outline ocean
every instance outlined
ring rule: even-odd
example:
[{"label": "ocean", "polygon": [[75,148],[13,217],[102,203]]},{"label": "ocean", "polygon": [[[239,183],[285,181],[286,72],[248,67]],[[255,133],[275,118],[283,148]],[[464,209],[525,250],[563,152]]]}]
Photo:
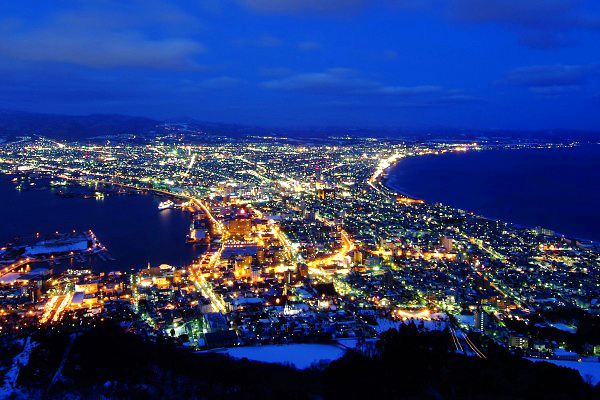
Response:
[{"label": "ocean", "polygon": [[541,226],[572,237],[600,241],[600,145],[583,145],[571,148],[473,151],[462,153],[449,153],[441,155],[415,157],[404,159],[390,169],[387,182],[388,186],[401,193],[431,202],[437,202],[492,218],[530,227]]}]

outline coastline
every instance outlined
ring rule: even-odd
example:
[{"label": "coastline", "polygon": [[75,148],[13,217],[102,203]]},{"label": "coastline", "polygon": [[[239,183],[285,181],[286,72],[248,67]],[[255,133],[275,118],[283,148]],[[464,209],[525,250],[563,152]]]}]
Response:
[{"label": "coastline", "polygon": [[[445,155],[473,153],[495,153],[503,151],[542,150],[568,148],[583,148],[583,144],[569,146],[543,147],[504,148],[484,149],[473,149],[465,151],[447,151],[439,153],[421,154],[412,155],[399,158],[382,170],[372,184],[384,191],[391,196],[396,196],[400,198],[407,199],[406,203],[419,202],[425,202],[429,204],[439,203],[443,205],[457,210],[462,209],[460,206],[450,205],[443,201],[433,201],[421,196],[416,196],[408,192],[399,189],[390,184],[390,174],[395,168],[399,168],[398,164],[402,161],[427,156],[431,157]],[[525,229],[533,229],[535,226],[526,223],[516,222],[504,218],[488,217],[477,211],[465,211],[468,213],[487,220],[503,222],[515,227]],[[554,236],[564,237],[596,246],[600,246],[600,240],[585,238],[580,235],[561,232],[560,229],[552,229]],[[536,225],[544,227],[543,225]]]}]

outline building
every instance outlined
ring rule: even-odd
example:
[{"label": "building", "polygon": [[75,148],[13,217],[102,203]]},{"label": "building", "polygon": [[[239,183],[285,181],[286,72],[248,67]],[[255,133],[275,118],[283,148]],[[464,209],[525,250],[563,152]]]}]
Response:
[{"label": "building", "polygon": [[244,236],[250,233],[252,228],[252,223],[251,219],[247,218],[236,218],[228,221],[227,226],[229,233],[234,236]]},{"label": "building", "polygon": [[529,344],[529,341],[527,337],[518,335],[514,335],[509,337],[509,346],[510,348],[523,349],[527,349]]},{"label": "building", "polygon": [[554,234],[554,231],[546,228],[540,227],[542,226],[538,226],[536,227],[535,228],[535,232],[540,235],[551,236],[555,235]]},{"label": "building", "polygon": [[225,331],[229,329],[227,321],[223,315],[219,313],[208,313],[203,316],[204,317],[205,325],[207,328],[208,332],[214,332]]},{"label": "building", "polygon": [[234,273],[237,278],[246,278],[250,276],[250,267],[252,263],[252,256],[236,256],[234,262]]},{"label": "building", "polygon": [[453,239],[446,236],[444,236],[441,238],[441,242],[444,249],[448,252],[452,252],[454,248],[454,246]]},{"label": "building", "polygon": [[479,332],[483,333],[487,327],[489,323],[489,316],[480,306],[475,310],[474,315],[474,331]]},{"label": "building", "polygon": [[297,266],[297,272],[300,277],[305,278],[309,276],[309,268],[307,264],[303,263],[298,263]]}]

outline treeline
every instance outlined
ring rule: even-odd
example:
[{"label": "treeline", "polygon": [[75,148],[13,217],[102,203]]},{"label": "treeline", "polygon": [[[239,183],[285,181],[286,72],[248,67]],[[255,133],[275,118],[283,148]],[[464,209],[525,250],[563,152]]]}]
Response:
[{"label": "treeline", "polygon": [[[372,359],[354,353],[330,364],[324,373],[327,398],[420,399],[454,399],[458,400],[479,399],[600,399],[600,387],[592,387],[585,383],[577,371],[542,362],[536,363],[517,357],[500,347],[488,342],[486,349],[487,359],[459,355],[452,352],[453,345],[447,332],[420,333],[415,324],[408,324],[382,334],[378,346],[380,355]],[[352,375],[357,379],[347,379]]]},{"label": "treeline", "polygon": [[[576,371],[544,363],[534,363],[517,358],[496,348],[486,360],[454,354],[448,332],[421,333],[414,324],[404,325],[398,330],[385,332],[377,344],[376,357],[370,358],[351,351],[342,358],[326,366],[320,364],[303,372],[287,366],[231,359],[219,354],[194,354],[173,344],[168,338],[151,341],[126,333],[117,325],[108,323],[80,335],[70,344],[68,334],[50,331],[38,334],[35,339],[39,344],[34,351],[28,365],[21,370],[18,383],[29,398],[60,399],[66,398],[173,399],[380,399],[600,399],[600,388],[587,385]],[[62,371],[55,383],[50,384],[62,363]],[[70,349],[64,362],[65,349]]]}]

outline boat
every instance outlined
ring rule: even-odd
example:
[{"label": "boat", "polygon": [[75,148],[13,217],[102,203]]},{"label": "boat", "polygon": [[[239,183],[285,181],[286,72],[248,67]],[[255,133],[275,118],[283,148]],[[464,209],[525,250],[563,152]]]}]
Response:
[{"label": "boat", "polygon": [[173,201],[169,200],[165,200],[167,201],[160,202],[158,206],[158,209],[161,210],[169,209],[174,207],[174,205]]}]

